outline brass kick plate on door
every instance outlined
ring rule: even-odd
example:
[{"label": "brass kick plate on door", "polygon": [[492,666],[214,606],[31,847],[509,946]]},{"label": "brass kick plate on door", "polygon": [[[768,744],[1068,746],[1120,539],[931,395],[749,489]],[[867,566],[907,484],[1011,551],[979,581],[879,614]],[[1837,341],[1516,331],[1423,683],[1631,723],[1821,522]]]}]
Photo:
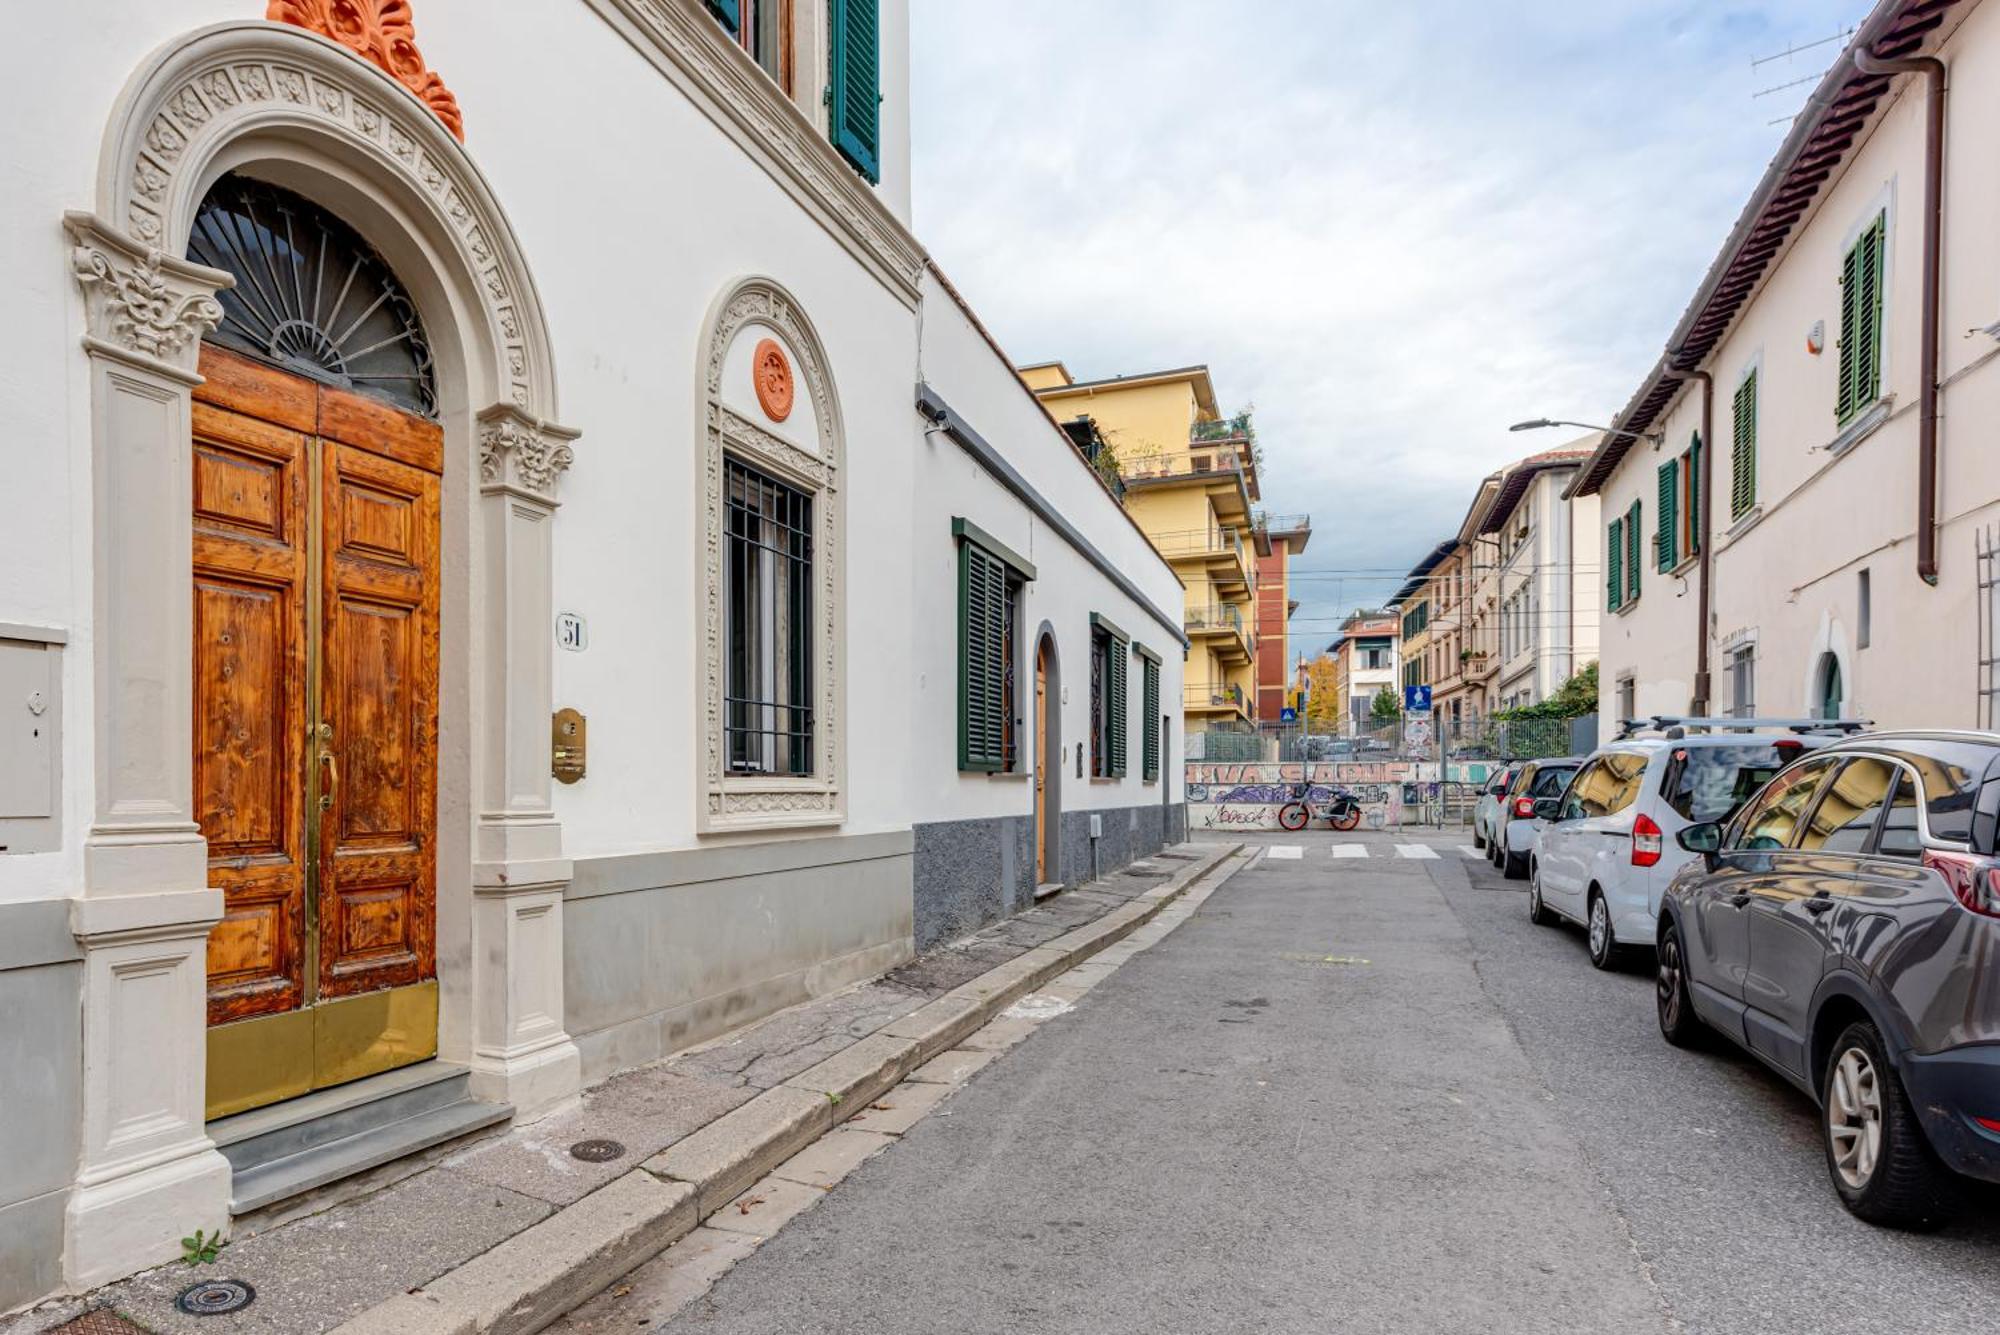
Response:
[{"label": "brass kick plate on door", "polygon": [[584,716],[572,707],[556,711],[553,717],[552,738],[552,776],[561,783],[572,784],[586,776],[587,725]]}]

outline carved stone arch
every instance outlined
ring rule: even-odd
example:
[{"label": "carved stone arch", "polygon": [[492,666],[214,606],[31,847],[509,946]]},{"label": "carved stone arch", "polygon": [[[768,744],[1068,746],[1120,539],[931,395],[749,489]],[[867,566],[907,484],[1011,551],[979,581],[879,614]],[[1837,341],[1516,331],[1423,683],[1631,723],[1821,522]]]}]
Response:
[{"label": "carved stone arch", "polygon": [[485,320],[466,390],[474,403],[507,403],[537,419],[558,413],[551,352],[541,305],[515,236],[482,173],[434,112],[395,80],[334,41],[289,25],[244,20],[207,27],[175,39],[151,54],[128,82],[106,130],[97,177],[96,221],[143,250],[179,257],[219,154],[231,143],[259,134],[314,140],[353,163],[377,186],[394,185],[429,212],[438,237],[447,238]]},{"label": "carved stone arch", "polygon": [[581,1064],[563,1026],[562,894],[570,875],[549,786],[554,493],[576,434],[550,421],[558,403],[544,315],[518,246],[481,173],[431,110],[387,75],[335,43],[287,25],[250,21],[211,26],[170,42],[142,63],[116,104],[103,143],[94,211],[66,214],[71,270],[82,288],[90,378],[91,598],[88,645],[91,757],[81,893],[72,899],[71,926],[84,951],[84,1086],[78,1178],[66,1206],[65,1276],[79,1290],[174,1257],[187,1220],[226,1218],[231,1170],[204,1130],[205,940],[224,905],[211,887],[193,788],[193,620],[188,585],[192,528],[191,405],[201,337],[222,315],[214,296],[231,276],[181,259],[201,199],[219,174],[242,167],[311,194],[355,223],[415,296],[437,356],[447,463],[444,487],[447,560],[444,623],[443,754],[455,768],[442,776],[439,831],[440,1057],[469,1066],[475,1093],[532,1118],[575,1096]]},{"label": "carved stone arch", "polygon": [[[702,738],[697,829],[706,832],[839,823],[845,815],[844,687],[844,429],[836,390],[822,342],[799,302],[776,280],[750,276],[726,288],[709,312],[698,379],[698,491],[701,507],[697,560],[703,575],[703,692],[698,723]],[[724,455],[732,455],[814,495],[815,772],[809,777],[730,774],[724,756]],[[775,333],[798,361],[797,376],[810,403],[815,449],[809,450],[730,406],[723,382],[731,350],[745,334],[761,329]]]}]

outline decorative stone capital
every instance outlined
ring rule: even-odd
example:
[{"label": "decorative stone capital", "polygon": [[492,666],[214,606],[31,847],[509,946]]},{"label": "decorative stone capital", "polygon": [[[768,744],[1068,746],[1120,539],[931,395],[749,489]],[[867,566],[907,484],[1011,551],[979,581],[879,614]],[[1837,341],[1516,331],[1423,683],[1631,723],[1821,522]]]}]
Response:
[{"label": "decorative stone capital", "polygon": [[514,492],[554,507],[557,480],[575,459],[571,443],[579,432],[534,418],[512,404],[495,404],[480,413],[480,464],[482,492]]},{"label": "decorative stone capital", "polygon": [[223,312],[214,295],[235,282],[229,274],[182,260],[141,244],[89,213],[70,211],[63,223],[73,242],[71,269],[84,291],[87,315],[86,347],[182,378],[193,378],[201,336],[220,322]]}]

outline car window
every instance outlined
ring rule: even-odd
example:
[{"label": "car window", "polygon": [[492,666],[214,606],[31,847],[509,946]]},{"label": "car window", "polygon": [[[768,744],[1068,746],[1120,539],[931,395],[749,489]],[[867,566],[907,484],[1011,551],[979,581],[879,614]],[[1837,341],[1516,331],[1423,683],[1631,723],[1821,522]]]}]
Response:
[{"label": "car window", "polygon": [[1970,841],[1974,801],[1987,765],[1994,757],[1992,748],[1972,743],[1925,743],[1924,753],[1908,752],[1906,757],[1917,770],[1920,778],[1926,818],[1933,837],[1962,842]]},{"label": "car window", "polygon": [[1492,778],[1486,790],[1487,795],[1496,796],[1502,795],[1505,791],[1512,778],[1512,771],[1502,770]]},{"label": "car window", "polygon": [[1797,845],[1801,850],[1859,854],[1867,849],[1880,814],[1900,776],[1898,769],[1888,761],[1865,757],[1848,761],[1828,784],[1799,835]]},{"label": "car window", "polygon": [[1833,758],[1802,764],[1774,779],[1744,812],[1734,847],[1747,850],[1768,850],[1788,847],[1819,782],[1833,765]]},{"label": "car window", "polygon": [[1559,812],[1560,818],[1564,820],[1576,819],[1590,813],[1585,804],[1582,794],[1585,790],[1594,790],[1599,782],[1598,776],[1603,767],[1601,760],[1592,760],[1583,765],[1576,774],[1566,789]]},{"label": "car window", "polygon": [[1900,778],[1894,799],[1885,815],[1876,850],[1880,855],[1915,859],[1921,857],[1922,847],[1918,813],[1918,798],[1913,780],[1906,774]]},{"label": "car window", "polygon": [[1575,772],[1574,768],[1553,766],[1536,769],[1530,795],[1536,798],[1560,796]]},{"label": "car window", "polygon": [[1688,821],[1726,821],[1796,756],[1797,742],[1776,742],[1755,744],[1676,748],[1662,777],[1662,794],[1671,809]]},{"label": "car window", "polygon": [[1535,766],[1526,766],[1517,771],[1507,789],[1507,794],[1511,796],[1519,795],[1527,791],[1536,771]]},{"label": "car window", "polygon": [[1615,814],[1631,805],[1638,795],[1647,760],[1644,754],[1608,752],[1584,767],[1570,786],[1570,798],[1585,816],[1603,816]]}]

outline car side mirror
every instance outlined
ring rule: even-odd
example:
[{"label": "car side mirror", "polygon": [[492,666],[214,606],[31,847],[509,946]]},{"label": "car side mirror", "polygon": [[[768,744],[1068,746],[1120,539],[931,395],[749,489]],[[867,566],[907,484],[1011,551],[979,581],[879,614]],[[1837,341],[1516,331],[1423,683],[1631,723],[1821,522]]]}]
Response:
[{"label": "car side mirror", "polygon": [[1716,867],[1723,837],[1723,828],[1720,823],[1711,821],[1693,824],[1680,831],[1676,837],[1677,842],[1684,850],[1701,854],[1707,868],[1712,871]]},{"label": "car side mirror", "polygon": [[1544,821],[1555,822],[1560,819],[1561,802],[1559,798],[1549,797],[1535,799],[1533,808],[1535,817]]}]

